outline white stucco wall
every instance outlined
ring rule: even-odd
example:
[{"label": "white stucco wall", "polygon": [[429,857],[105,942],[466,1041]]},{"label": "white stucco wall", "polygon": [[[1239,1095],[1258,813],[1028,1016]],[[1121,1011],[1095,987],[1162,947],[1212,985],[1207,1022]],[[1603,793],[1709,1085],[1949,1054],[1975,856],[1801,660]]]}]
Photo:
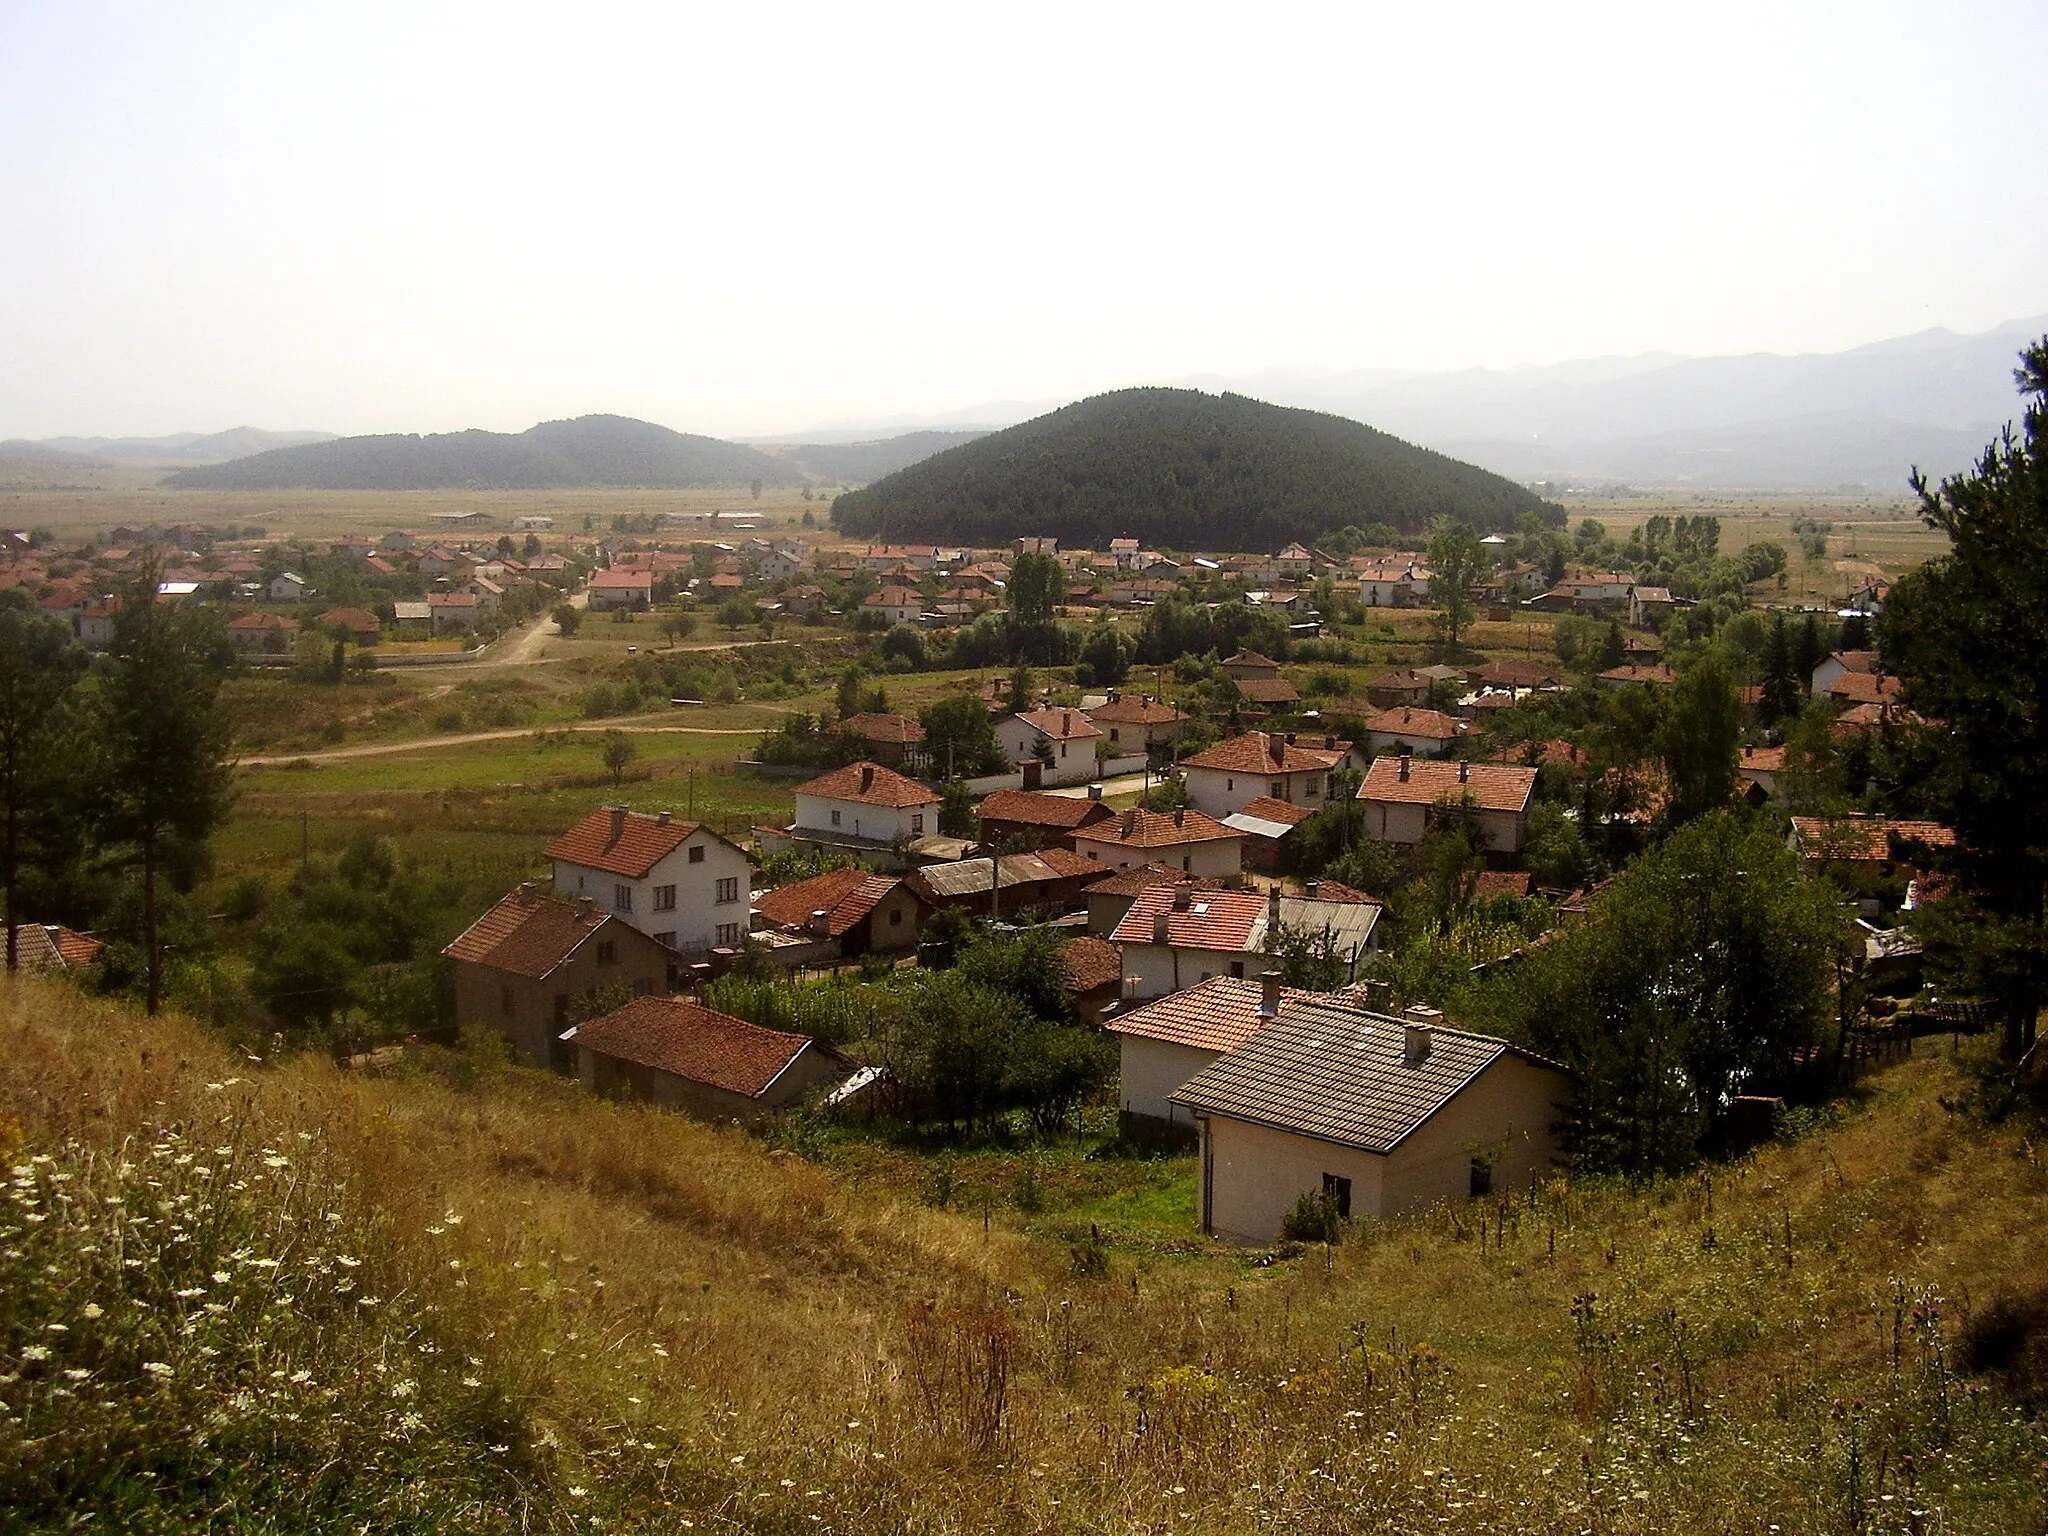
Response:
[{"label": "white stucco wall", "polygon": [[[1367,837],[1377,840],[1406,844],[1419,843],[1426,831],[1431,807],[1419,804],[1366,800],[1361,802]],[[1482,810],[1477,813],[1477,824],[1486,848],[1490,851],[1510,855],[1519,854],[1525,841],[1526,817],[1514,812]]]},{"label": "white stucco wall", "polygon": [[1155,862],[1169,869],[1177,869],[1199,876],[1222,878],[1238,875],[1241,871],[1241,839],[1236,837],[1151,848],[1134,848],[1115,843],[1091,840],[1085,830],[1075,834],[1075,847],[1082,856],[1095,859],[1110,873]]},{"label": "white stucco wall", "polygon": [[[897,808],[798,794],[795,798],[795,825],[801,829],[861,837],[887,842],[898,836],[920,836],[937,830],[937,804],[908,808]],[[832,818],[833,811],[840,812],[840,822],[835,825]],[[923,824],[914,830],[914,823],[920,816]]]},{"label": "white stucco wall", "polygon": [[1126,942],[1122,945],[1124,986],[1122,995],[1127,999],[1149,1000],[1192,986],[1209,977],[1232,975],[1232,965],[1241,965],[1245,976],[1256,976],[1263,963],[1260,957],[1252,954]]},{"label": "white stucco wall", "polygon": [[1203,1139],[1199,1157],[1198,1221],[1206,1214],[1209,1231],[1228,1240],[1261,1245],[1278,1239],[1285,1214],[1304,1191],[1322,1189],[1322,1175],[1329,1173],[1352,1180],[1352,1216],[1379,1214],[1385,1159],[1370,1153],[1214,1116],[1203,1122]]},{"label": "white stucco wall", "polygon": [[[1217,819],[1236,813],[1257,798],[1270,797],[1319,810],[1328,784],[1326,771],[1251,774],[1232,770],[1192,767],[1184,769],[1190,804]],[[1274,794],[1274,785],[1280,786],[1280,793]]]},{"label": "white stucco wall", "polygon": [[1171,1104],[1167,1096],[1216,1059],[1220,1053],[1166,1041],[1126,1035],[1120,1037],[1120,1106],[1126,1111],[1186,1125],[1191,1123],[1191,1113],[1184,1107]]},{"label": "white stucco wall", "polygon": [[[683,951],[703,950],[720,941],[719,927],[734,924],[741,939],[748,930],[750,866],[743,852],[701,828],[657,864],[644,879],[633,881],[603,870],[559,860],[554,863],[554,889],[566,897],[586,895],[622,921],[649,935],[674,933],[673,948]],[[675,909],[659,912],[653,904],[657,887],[676,886]],[[718,881],[735,880],[736,898],[725,903],[717,900]],[[631,891],[629,906],[617,902],[617,887],[624,885]],[[702,862],[690,863],[688,851],[694,846],[704,849]]]}]

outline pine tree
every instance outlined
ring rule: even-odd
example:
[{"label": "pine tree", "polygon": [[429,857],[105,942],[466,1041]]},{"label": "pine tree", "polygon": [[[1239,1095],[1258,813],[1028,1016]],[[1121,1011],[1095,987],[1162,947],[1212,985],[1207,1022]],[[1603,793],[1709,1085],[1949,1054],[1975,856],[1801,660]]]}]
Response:
[{"label": "pine tree", "polygon": [[1791,637],[1782,613],[1774,616],[1767,638],[1760,702],[1763,722],[1768,729],[1799,712],[1806,690],[1796,675]]},{"label": "pine tree", "polygon": [[0,801],[4,801],[4,844],[0,844],[0,886],[4,886],[7,971],[18,970],[18,892],[23,825],[45,812],[53,782],[46,770],[53,742],[51,728],[63,700],[82,670],[84,657],[66,629],[54,620],[20,606],[0,607]]}]

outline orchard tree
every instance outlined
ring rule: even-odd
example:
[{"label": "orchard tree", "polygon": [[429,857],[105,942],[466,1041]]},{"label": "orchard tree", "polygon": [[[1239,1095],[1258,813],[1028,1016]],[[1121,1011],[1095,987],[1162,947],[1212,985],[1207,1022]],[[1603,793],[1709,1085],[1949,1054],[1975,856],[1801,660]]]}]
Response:
[{"label": "orchard tree", "polygon": [[2048,979],[2048,678],[2041,663],[2048,650],[2048,337],[2024,350],[2015,377],[2026,400],[2020,432],[2007,428],[1972,470],[1932,488],[1916,469],[1913,479],[1925,520],[1950,538],[1950,552],[1902,576],[1893,587],[1879,625],[1886,666],[1901,679],[1903,704],[1923,717],[1948,722],[1934,744],[1935,772],[1923,790],[1956,835],[1961,888],[1934,906],[1958,904],[1953,924],[1938,920],[1949,965],[1996,1000],[2004,1016],[2004,1051],[2015,1060],[2031,1049]]}]

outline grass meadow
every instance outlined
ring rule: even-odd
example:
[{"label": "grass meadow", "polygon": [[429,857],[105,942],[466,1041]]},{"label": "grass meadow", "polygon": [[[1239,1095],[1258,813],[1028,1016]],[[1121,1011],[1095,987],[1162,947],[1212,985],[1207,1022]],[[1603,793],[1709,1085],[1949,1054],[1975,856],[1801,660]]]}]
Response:
[{"label": "grass meadow", "polygon": [[12,1172],[0,1203],[0,1480],[11,1529],[90,1517],[131,1529],[1293,1532],[2037,1532],[2044,1518],[2041,1352],[2044,1170],[2037,1126],[1985,1124],[1965,1110],[1970,1073],[1935,1041],[1822,1124],[1737,1162],[1639,1188],[1560,1181],[1534,1194],[1370,1226],[1339,1246],[1246,1252],[1192,1235],[1186,1161],[1106,1159],[1080,1147],[956,1160],[948,1189],[890,1166],[886,1148],[858,1158],[649,1111],[585,1100],[571,1084],[501,1066],[488,1053],[418,1052],[371,1073],[307,1058],[248,1061],[177,1017],[152,1022],[45,982],[0,983],[0,1111]]}]

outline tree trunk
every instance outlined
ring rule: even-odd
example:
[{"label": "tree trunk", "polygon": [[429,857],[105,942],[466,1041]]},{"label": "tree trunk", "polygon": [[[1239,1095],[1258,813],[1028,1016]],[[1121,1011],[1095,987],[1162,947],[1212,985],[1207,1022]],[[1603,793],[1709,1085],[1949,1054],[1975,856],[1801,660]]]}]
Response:
[{"label": "tree trunk", "polygon": [[156,844],[154,834],[145,835],[142,843],[144,876],[144,908],[147,982],[146,1013],[154,1017],[160,1010],[160,974],[161,960],[158,936],[156,893]]}]

